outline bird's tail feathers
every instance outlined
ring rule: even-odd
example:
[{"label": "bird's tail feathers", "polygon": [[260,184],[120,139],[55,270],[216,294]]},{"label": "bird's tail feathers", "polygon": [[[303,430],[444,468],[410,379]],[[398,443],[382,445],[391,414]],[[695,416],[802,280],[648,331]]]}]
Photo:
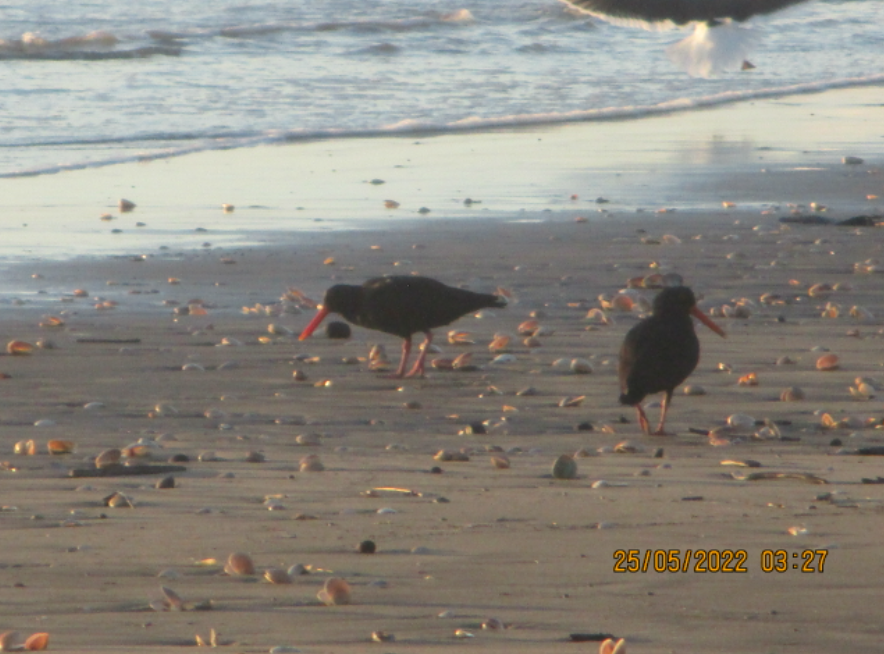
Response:
[{"label": "bird's tail feathers", "polygon": [[743,27],[729,20],[723,20],[712,28],[707,23],[697,23],[694,33],[667,49],[667,54],[674,63],[688,72],[691,76],[708,78],[728,70],[735,70],[740,68],[758,39],[758,34],[756,30]]}]

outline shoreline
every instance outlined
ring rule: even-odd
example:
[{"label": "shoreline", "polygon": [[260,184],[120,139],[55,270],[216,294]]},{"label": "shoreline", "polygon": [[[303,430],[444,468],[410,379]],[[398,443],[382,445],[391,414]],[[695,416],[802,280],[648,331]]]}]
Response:
[{"label": "shoreline", "polygon": [[[401,223],[429,221],[537,220],[582,214],[591,219],[601,211],[614,216],[670,208],[685,212],[717,210],[725,200],[758,211],[790,203],[827,205],[842,217],[881,207],[864,196],[881,193],[879,185],[862,178],[879,170],[884,139],[880,126],[884,94],[883,87],[863,87],[717,107],[693,113],[620,121],[435,136],[421,139],[397,137],[315,142],[193,154],[179,159],[0,181],[8,221],[1,235],[5,244],[0,260],[62,258],[78,254],[157,254],[161,245],[175,252],[211,245],[233,247],[295,237],[302,231],[396,227]],[[115,207],[121,197],[137,203],[133,213],[119,214]],[[845,155],[867,158],[864,166],[845,167],[840,161]],[[221,213],[223,202],[236,206],[233,214]],[[397,209],[384,208],[386,199],[400,203]],[[109,223],[98,220],[106,212],[114,218]]]}]

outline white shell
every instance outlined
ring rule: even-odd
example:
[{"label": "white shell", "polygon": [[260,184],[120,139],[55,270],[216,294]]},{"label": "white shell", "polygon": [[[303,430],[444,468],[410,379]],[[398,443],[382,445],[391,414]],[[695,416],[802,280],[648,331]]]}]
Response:
[{"label": "white shell", "polygon": [[733,414],[727,418],[727,425],[736,429],[742,429],[747,430],[754,429],[756,421],[753,417],[746,414]]}]

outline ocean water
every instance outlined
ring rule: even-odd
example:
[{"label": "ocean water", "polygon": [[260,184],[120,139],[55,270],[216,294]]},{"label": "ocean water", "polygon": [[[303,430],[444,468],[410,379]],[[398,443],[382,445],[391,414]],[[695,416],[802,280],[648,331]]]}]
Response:
[{"label": "ocean water", "polygon": [[136,3],[119,0],[11,0],[0,5],[0,179],[187,154],[191,152],[320,137],[342,139],[377,134],[406,134],[418,130],[450,131],[610,117],[637,117],[661,111],[690,111],[711,104],[865,83],[884,83],[884,3],[879,0],[814,0],[756,21],[762,37],[752,59],[758,68],[705,80],[689,77],[666,58],[665,47],[682,37],[676,32],[653,32],[616,26],[571,12],[558,0],[440,0],[432,3],[410,0],[148,0]]},{"label": "ocean water", "polygon": [[[0,0],[0,247],[0,262],[151,250],[167,244],[177,248],[201,247],[207,239],[193,227],[209,223],[212,243],[244,241],[248,229],[310,229],[312,218],[289,207],[231,213],[218,220],[218,206],[182,207],[180,213],[140,211],[123,229],[95,220],[102,206],[71,212],[53,180],[83,169],[99,169],[109,182],[127,163],[170,159],[220,149],[243,149],[264,144],[332,143],[345,153],[350,142],[368,136],[421,136],[617,118],[621,123],[661,114],[684,116],[711,106],[818,91],[884,83],[884,0],[812,0],[753,22],[761,37],[751,59],[757,68],[706,79],[692,78],[667,59],[666,47],[685,36],[677,31],[654,32],[614,25],[572,11],[557,0],[357,0],[143,0]],[[340,200],[337,212],[365,220],[382,218]],[[48,185],[35,192],[28,184],[46,178]]]}]

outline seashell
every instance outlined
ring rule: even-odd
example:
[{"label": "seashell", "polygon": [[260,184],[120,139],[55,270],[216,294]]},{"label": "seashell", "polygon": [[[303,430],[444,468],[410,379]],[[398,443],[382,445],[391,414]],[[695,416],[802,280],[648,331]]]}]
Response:
[{"label": "seashell", "polygon": [[738,414],[731,414],[727,419],[727,425],[733,429],[750,430],[754,429],[756,422],[755,418],[746,414]]},{"label": "seashell", "polygon": [[498,352],[505,351],[508,347],[511,340],[511,336],[504,334],[496,334],[487,348],[492,352]]},{"label": "seashell", "polygon": [[838,370],[840,363],[840,358],[836,355],[831,353],[821,356],[816,363],[816,368],[821,371],[829,371]]},{"label": "seashell", "polygon": [[34,346],[26,342],[18,340],[14,340],[7,343],[6,350],[8,354],[15,356],[23,356],[33,354]]},{"label": "seashell", "polygon": [[469,455],[463,452],[446,450],[439,450],[433,457],[435,461],[446,462],[465,462],[470,460]]},{"label": "seashell", "polygon": [[324,604],[328,606],[341,605],[347,605],[351,603],[351,590],[349,585],[344,579],[332,577],[326,581],[322,590],[317,594],[317,598]]},{"label": "seashell", "polygon": [[489,364],[496,365],[503,365],[515,363],[517,359],[514,355],[510,354],[500,354],[491,360]]},{"label": "seashell", "polygon": [[593,323],[609,325],[610,324],[610,320],[603,310],[598,308],[594,308],[589,310],[584,319],[594,322]]},{"label": "seashell", "polygon": [[586,396],[569,396],[559,401],[558,406],[565,408],[571,408],[580,406],[584,400]]},{"label": "seashell", "polygon": [[267,330],[269,334],[280,336],[289,336],[293,335],[292,330],[284,326],[273,323],[268,325]]},{"label": "seashell", "polygon": [[110,508],[134,508],[134,501],[129,497],[119,492],[115,492],[104,498],[103,503]]},{"label": "seashell", "polygon": [[498,469],[510,469],[510,462],[509,458],[504,455],[500,454],[501,455],[495,455],[490,457],[491,462],[492,466]]},{"label": "seashell", "polygon": [[787,529],[787,533],[793,536],[802,536],[806,535],[810,532],[806,527],[800,526],[792,526]]},{"label": "seashell", "polygon": [[82,407],[86,410],[96,410],[105,408],[105,404],[102,402],[89,402]]},{"label": "seashell", "polygon": [[47,649],[49,644],[49,634],[45,632],[42,632],[33,634],[24,641],[24,649],[28,651],[41,651]]},{"label": "seashell", "polygon": [[395,635],[382,631],[373,631],[371,635],[372,641],[377,642],[391,642],[395,641]]},{"label": "seashell", "polygon": [[24,647],[24,641],[20,633],[16,631],[8,631],[0,634],[0,652],[21,651]]},{"label": "seashell", "polygon": [[221,204],[222,212],[225,213],[230,213],[234,212],[235,208],[235,205],[226,203]]},{"label": "seashell", "polygon": [[821,314],[821,317],[826,318],[838,318],[840,315],[840,305],[835,304],[828,302],[825,306]]},{"label": "seashell", "polygon": [[114,465],[118,465],[122,457],[122,450],[115,448],[105,450],[98,455],[97,455],[94,462],[96,468],[103,469]]},{"label": "seashell", "polygon": [[579,374],[589,374],[593,373],[593,367],[589,360],[582,358],[576,358],[570,361],[569,369],[572,373]]},{"label": "seashell", "polygon": [[295,440],[298,445],[307,446],[315,446],[320,445],[320,435],[316,433],[307,433],[298,435]]},{"label": "seashell", "polygon": [[432,360],[430,365],[435,369],[444,370],[453,370],[454,359],[445,357],[441,357]]},{"label": "seashell", "polygon": [[160,403],[154,406],[152,413],[161,417],[176,416],[179,412],[177,408],[171,405],[164,403]]},{"label": "seashell", "polygon": [[280,568],[270,568],[264,571],[264,577],[269,583],[278,585],[283,584],[291,584],[292,580],[287,570]]},{"label": "seashell", "polygon": [[307,375],[301,370],[294,370],[293,373],[293,377],[294,381],[306,381],[307,379]]},{"label": "seashell", "polygon": [[534,335],[537,330],[539,329],[540,325],[538,319],[530,319],[519,324],[517,328],[517,332],[521,335],[525,335],[527,336]]},{"label": "seashell", "polygon": [[79,289],[75,289],[72,293],[72,296],[77,297],[86,297],[90,294],[87,290],[77,288]]},{"label": "seashell", "polygon": [[224,572],[232,576],[250,576],[256,574],[256,570],[252,559],[248,554],[240,552],[236,552],[230,554],[224,567]]},{"label": "seashell", "polygon": [[37,324],[42,328],[60,328],[65,326],[65,323],[63,319],[57,316],[48,316],[42,321]]},{"label": "seashell", "polygon": [[471,362],[472,358],[472,353],[466,352],[455,358],[452,362],[452,369],[462,371],[473,371],[477,369],[477,366]]},{"label": "seashell", "polygon": [[205,372],[205,368],[201,365],[197,363],[191,362],[182,366],[182,371],[190,371]]},{"label": "seashell", "polygon": [[161,590],[165,598],[167,604],[170,609],[179,611],[183,609],[183,601],[177,593],[170,588],[161,585]]},{"label": "seashell", "polygon": [[313,454],[300,458],[299,467],[300,472],[313,472],[324,471],[325,468],[318,455]]},{"label": "seashell", "polygon": [[786,355],[779,357],[776,361],[776,365],[780,366],[781,365],[792,365],[796,363],[796,361]]},{"label": "seashell", "polygon": [[135,203],[129,200],[123,198],[119,200],[118,207],[120,212],[123,213],[131,212],[136,207]]},{"label": "seashell", "polygon": [[209,636],[206,640],[198,634],[195,637],[195,641],[197,646],[202,647],[218,647],[218,643],[217,632],[213,627],[210,631]]},{"label": "seashell", "polygon": [[569,454],[563,454],[557,458],[552,467],[552,475],[555,479],[568,480],[576,478],[577,474],[577,463],[573,456]]},{"label": "seashell", "polygon": [[610,309],[621,312],[631,312],[636,302],[629,296],[624,294],[618,294],[613,297],[610,302]]},{"label": "seashell", "polygon": [[31,455],[35,455],[37,452],[37,446],[35,440],[28,440],[26,441],[19,441],[15,443],[14,448],[14,454]]},{"label": "seashell", "polygon": [[740,386],[756,386],[759,384],[756,373],[752,372],[742,376],[739,378],[737,384]]},{"label": "seashell", "polygon": [[789,387],[783,390],[780,395],[780,400],[784,402],[790,402],[801,401],[805,399],[805,393],[800,387],[796,387]]},{"label": "seashell", "polygon": [[626,642],[624,638],[617,639],[617,640],[609,638],[602,642],[599,649],[599,654],[626,654]]},{"label": "seashell", "polygon": [[266,461],[266,457],[263,453],[255,451],[248,451],[245,457],[244,461],[248,463],[262,463]]},{"label": "seashell", "polygon": [[629,454],[640,453],[644,451],[642,447],[630,441],[624,441],[614,446],[613,451],[615,453],[625,453]]},{"label": "seashell", "polygon": [[868,400],[873,398],[875,394],[875,390],[873,386],[863,381],[861,381],[854,386],[849,387],[849,391],[854,398],[861,400]]},{"label": "seashell", "polygon": [[73,452],[75,448],[75,444],[74,441],[68,440],[53,439],[48,441],[47,446],[48,453],[53,455],[68,454]]},{"label": "seashell", "polygon": [[538,337],[534,336],[530,336],[525,338],[523,342],[524,345],[529,348],[535,348],[539,347],[543,344]]},{"label": "seashell", "polygon": [[831,284],[825,283],[819,283],[811,286],[808,290],[808,295],[813,298],[824,298],[829,296],[834,290]]},{"label": "seashell", "polygon": [[849,311],[849,315],[854,318],[861,321],[867,321],[874,320],[874,315],[867,309],[861,306],[855,305]]},{"label": "seashell", "polygon": [[52,427],[56,426],[57,423],[53,420],[49,419],[42,419],[35,421],[34,426],[39,428]]},{"label": "seashell", "polygon": [[400,207],[400,203],[394,200],[385,200],[384,203],[384,207],[388,209],[395,209]]},{"label": "seashell", "polygon": [[705,388],[699,385],[695,385],[686,385],[683,389],[683,393],[688,396],[699,396],[706,395],[706,391]]},{"label": "seashell", "polygon": [[483,621],[482,626],[482,630],[501,630],[506,628],[503,621],[496,617],[492,617]]}]

